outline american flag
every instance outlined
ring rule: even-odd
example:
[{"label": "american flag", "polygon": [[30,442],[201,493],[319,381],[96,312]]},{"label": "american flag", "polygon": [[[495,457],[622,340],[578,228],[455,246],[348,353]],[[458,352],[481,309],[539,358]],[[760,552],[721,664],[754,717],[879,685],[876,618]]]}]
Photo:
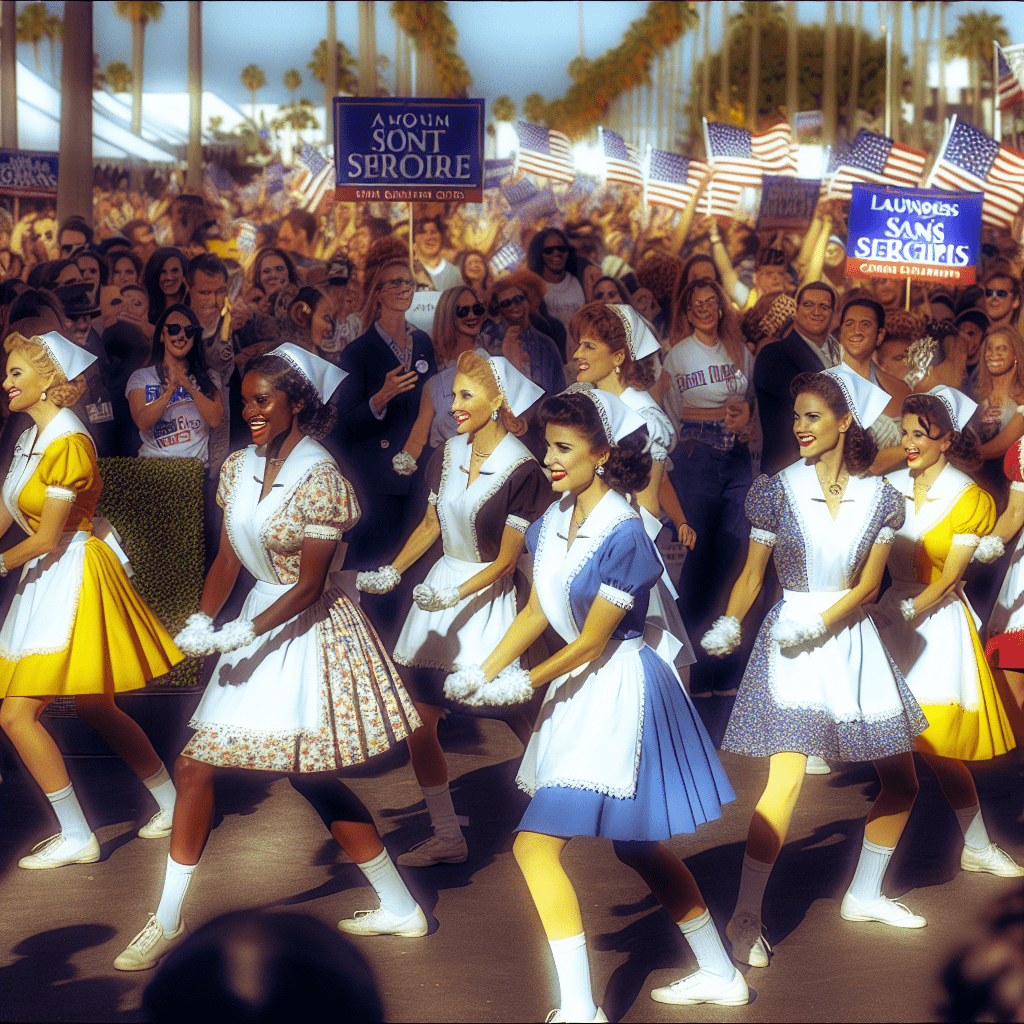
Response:
[{"label": "american flag", "polygon": [[861,129],[847,152],[836,151],[830,157],[827,174],[833,176],[829,191],[831,195],[847,198],[851,196],[851,184],[855,182],[903,187],[918,187],[927,157],[926,152],[914,149],[885,136]]},{"label": "american flag", "polygon": [[716,183],[729,183],[741,186],[760,187],[764,172],[786,176],[796,176],[797,168],[795,149],[789,124],[779,124],[764,132],[753,134],[741,128],[720,122],[709,122],[704,119],[705,137],[710,162],[718,168]]},{"label": "american flag", "polygon": [[609,129],[598,127],[604,159],[606,182],[619,182],[642,187],[643,181],[638,153],[635,148],[627,144],[619,134]]},{"label": "american flag", "polygon": [[510,159],[495,159],[491,160],[485,160],[485,178],[484,189],[490,189],[499,188],[501,180],[514,169],[514,160]]},{"label": "american flag", "polygon": [[336,180],[334,163],[325,160],[320,170],[304,186],[298,203],[302,208],[311,212],[315,212],[329,191],[333,191]]},{"label": "american flag", "polygon": [[296,163],[301,167],[307,170],[311,177],[316,177],[329,163],[328,159],[321,154],[318,150],[305,143],[296,157]]},{"label": "american flag", "polygon": [[518,216],[526,219],[547,216],[557,210],[557,204],[549,187],[542,192],[537,189],[529,179],[523,178],[508,189],[504,194],[514,216]]},{"label": "american flag", "polygon": [[969,123],[957,120],[955,115],[928,181],[929,186],[961,191],[984,193],[982,218],[985,223],[996,226],[1011,226],[1014,217],[1024,203],[1024,154],[998,142]]},{"label": "american flag", "polygon": [[510,206],[514,209],[540,194],[535,185],[528,178],[523,178],[505,191],[504,195]]},{"label": "american flag", "polygon": [[1024,100],[1024,80],[1010,64],[997,41],[995,45],[998,68],[998,93],[999,109],[1003,110]]},{"label": "american flag", "polygon": [[508,242],[499,249],[491,259],[491,267],[496,276],[513,270],[521,264],[525,258],[525,250],[515,242]]},{"label": "american flag", "polygon": [[569,137],[560,132],[544,128],[524,121],[518,121],[516,129],[519,143],[518,168],[523,171],[570,183],[576,178]]},{"label": "american flag", "polygon": [[[695,193],[701,178],[709,170],[709,165],[699,161],[691,160],[681,155],[649,147],[645,171],[645,181],[648,206],[662,205],[682,211]],[[719,183],[716,177],[710,187],[711,214],[730,217],[742,192],[740,187],[726,183]],[[710,192],[705,191],[706,198]]]},{"label": "american flag", "polygon": [[223,193],[232,194],[236,188],[228,171],[219,165],[211,165],[206,168],[204,176],[204,192],[207,199],[218,206]]},{"label": "american flag", "polygon": [[284,172],[282,164],[276,161],[264,167],[265,190],[268,198],[279,192],[284,188]]}]

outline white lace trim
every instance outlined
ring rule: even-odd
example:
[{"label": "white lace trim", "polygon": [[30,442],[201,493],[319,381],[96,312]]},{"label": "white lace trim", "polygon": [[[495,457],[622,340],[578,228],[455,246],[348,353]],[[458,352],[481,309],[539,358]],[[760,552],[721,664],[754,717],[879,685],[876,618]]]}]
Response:
[{"label": "white lace trim", "polygon": [[1024,482],[1016,481],[1011,481],[1010,486],[1010,490],[1020,491],[1024,491]]},{"label": "white lace trim", "polygon": [[777,535],[772,532],[760,529],[755,527],[750,530],[750,540],[771,547],[775,545],[777,541]]},{"label": "white lace trim", "polygon": [[520,517],[511,514],[506,517],[505,525],[516,530],[521,533],[525,534],[530,524],[529,521]]},{"label": "white lace trim", "polygon": [[45,489],[45,497],[68,502],[73,504],[77,497],[77,492],[73,489],[55,485],[48,485]]},{"label": "white lace trim", "polygon": [[303,538],[331,540],[336,540],[341,536],[343,531],[339,528],[323,524],[305,524]]},{"label": "white lace trim", "polygon": [[437,506],[439,498],[437,493],[431,490],[428,496],[428,504]]},{"label": "white lace trim", "polygon": [[877,544],[889,545],[893,543],[896,534],[895,530],[889,527],[882,527],[879,531],[875,540],[876,545]]},{"label": "white lace trim", "polygon": [[976,548],[980,541],[980,537],[976,534],[953,534],[951,545],[961,545]]},{"label": "white lace trim", "polygon": [[602,582],[599,588],[598,595],[614,605],[627,611],[631,609],[635,602],[634,596],[608,584]]}]

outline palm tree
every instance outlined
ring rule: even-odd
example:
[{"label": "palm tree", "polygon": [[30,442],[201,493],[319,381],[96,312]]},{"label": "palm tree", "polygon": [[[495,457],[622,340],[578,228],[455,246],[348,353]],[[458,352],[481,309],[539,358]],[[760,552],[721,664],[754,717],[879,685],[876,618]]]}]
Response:
[{"label": "palm tree", "polygon": [[891,3],[892,16],[891,69],[891,79],[889,85],[892,136],[895,141],[902,141],[902,106],[904,79],[904,58],[902,42],[902,30],[903,14],[902,3]]},{"label": "palm tree", "polygon": [[923,143],[924,81],[928,58],[928,44],[931,38],[922,46],[919,20],[920,8],[926,5],[922,0],[915,0],[911,3],[913,32],[912,89],[914,112],[912,143],[916,148],[921,148]]},{"label": "palm tree", "polygon": [[132,29],[132,123],[131,130],[137,135],[141,133],[142,117],[142,96],[144,61],[144,35],[147,24],[151,21],[159,21],[163,12],[163,2],[124,2],[116,0],[115,7],[117,14],[131,23]]},{"label": "palm tree", "polygon": [[503,95],[492,102],[492,115],[496,121],[500,121],[511,122],[516,116],[515,104],[509,96]]},{"label": "palm tree", "polygon": [[543,96],[536,92],[528,95],[523,102],[523,110],[524,116],[529,122],[538,123],[544,121],[546,105]]},{"label": "palm tree", "polygon": [[948,51],[945,16],[947,5],[953,0],[942,0],[938,3],[939,13],[938,77],[938,88],[936,118],[936,136],[941,139],[945,129],[946,107],[947,100],[946,93],[946,63]]},{"label": "palm tree", "polygon": [[719,116],[725,121],[728,117],[730,106],[730,93],[731,89],[729,59],[729,45],[731,32],[729,6],[728,0],[723,0],[721,5],[722,11],[722,36],[720,70]]},{"label": "palm tree", "polygon": [[757,126],[759,107],[760,65],[761,20],[761,5],[757,3],[747,4],[750,16],[751,45],[750,56],[750,67],[748,76],[747,118],[749,127],[754,130]]},{"label": "palm tree", "polygon": [[202,3],[197,0],[188,0],[188,59],[189,129],[187,148],[186,187],[190,193],[195,194],[201,190],[203,179],[202,134],[201,130],[202,112]]},{"label": "palm tree", "polygon": [[56,42],[63,39],[63,21],[58,15],[50,15],[46,18],[45,27],[45,33],[49,46],[51,70],[51,80],[55,85],[57,83],[55,55],[56,51]]},{"label": "palm tree", "polygon": [[115,93],[122,93],[127,92],[132,82],[132,71],[124,62],[111,62],[103,74],[103,79]]},{"label": "palm tree", "polygon": [[256,92],[266,86],[265,72],[256,64],[249,64],[242,70],[240,78],[244,88],[250,92],[252,105],[252,121],[256,123]]},{"label": "palm tree", "polygon": [[302,79],[300,73],[294,69],[290,69],[284,74],[283,81],[285,85],[289,90],[292,95],[292,102],[294,103],[296,90],[302,85]]},{"label": "palm tree", "polygon": [[[357,80],[354,72],[357,62],[344,43],[339,41],[337,45],[336,76],[335,84],[338,91],[354,95],[357,85]],[[326,40],[321,40],[312,52],[312,60],[305,65],[315,80],[326,85],[328,63],[327,58],[327,49],[328,45]]]},{"label": "palm tree", "polygon": [[88,3],[68,3],[64,11],[67,33],[62,59],[60,102],[60,171],[57,196],[57,217],[60,222],[73,215],[91,218],[93,208],[92,197],[93,164],[92,151],[92,117],[93,43],[93,5]]},{"label": "palm tree", "polygon": [[41,2],[28,4],[17,18],[16,29],[18,42],[28,43],[32,45],[37,73],[41,76],[40,43],[47,34],[47,12],[45,4]]},{"label": "palm tree", "polygon": [[956,31],[949,41],[949,49],[952,54],[967,58],[973,99],[973,119],[976,126],[981,121],[981,77],[990,69],[993,40],[1004,46],[1009,44],[1009,37],[1000,15],[995,15],[984,12],[972,12],[960,16]]},{"label": "palm tree", "polygon": [[856,19],[853,34],[852,55],[850,63],[850,82],[847,102],[846,125],[846,132],[847,140],[852,142],[856,132],[856,117],[859,104],[859,87],[861,52],[861,36],[863,21],[863,0],[858,0],[856,7]]}]

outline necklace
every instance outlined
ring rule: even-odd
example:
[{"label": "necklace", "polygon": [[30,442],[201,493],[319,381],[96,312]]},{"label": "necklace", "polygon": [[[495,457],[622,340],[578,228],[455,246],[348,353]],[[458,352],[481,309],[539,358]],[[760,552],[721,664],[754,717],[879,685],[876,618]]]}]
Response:
[{"label": "necklace", "polygon": [[473,457],[485,459],[489,457],[493,452],[483,452],[478,450],[474,447],[472,450]]},{"label": "necklace", "polygon": [[841,497],[848,478],[848,474],[845,467],[841,466],[838,474],[832,482],[827,485],[825,482],[822,463],[818,462],[815,467],[819,480],[830,496],[835,497]]}]

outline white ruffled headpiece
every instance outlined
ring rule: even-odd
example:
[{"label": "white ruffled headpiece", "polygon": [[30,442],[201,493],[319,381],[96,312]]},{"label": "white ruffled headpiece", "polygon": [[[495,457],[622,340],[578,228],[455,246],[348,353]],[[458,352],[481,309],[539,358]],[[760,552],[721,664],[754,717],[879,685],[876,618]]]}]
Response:
[{"label": "white ruffled headpiece", "polygon": [[638,361],[662,350],[651,326],[640,314],[636,309],[629,305],[612,303],[607,306],[622,320],[632,359]]},{"label": "white ruffled headpiece", "polygon": [[50,358],[62,371],[68,381],[72,381],[96,361],[98,357],[67,339],[58,332],[54,331],[41,336],[35,336],[29,340],[40,344],[46,351]]},{"label": "white ruffled headpiece", "polygon": [[608,443],[613,445],[629,434],[645,426],[645,421],[633,410],[613,394],[594,388],[584,390],[580,389],[574,392],[585,396],[593,402],[601,420]]},{"label": "white ruffled headpiece", "polygon": [[311,383],[316,390],[322,402],[326,403],[337,388],[348,375],[348,373],[330,362],[292,343],[285,343],[272,350],[267,354],[279,357],[289,363]]},{"label": "white ruffled headpiece", "polygon": [[520,416],[544,395],[544,391],[529,378],[520,371],[506,357],[490,356],[487,361],[498,388],[514,416]]},{"label": "white ruffled headpiece", "polygon": [[941,401],[948,411],[952,423],[955,430],[962,431],[967,425],[978,407],[977,403],[961,392],[945,385],[939,385],[927,392],[927,394],[933,396]]},{"label": "white ruffled headpiece", "polygon": [[849,409],[858,425],[865,429],[871,426],[882,413],[891,400],[891,396],[881,388],[861,376],[844,364],[839,365],[820,372],[830,376],[836,381],[843,393]]}]

